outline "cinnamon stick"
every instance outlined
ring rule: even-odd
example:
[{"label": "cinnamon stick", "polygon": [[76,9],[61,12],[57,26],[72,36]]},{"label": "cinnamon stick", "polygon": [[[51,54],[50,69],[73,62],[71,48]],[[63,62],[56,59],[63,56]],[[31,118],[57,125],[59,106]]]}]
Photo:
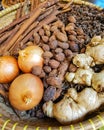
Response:
[{"label": "cinnamon stick", "polygon": [[23,38],[32,30],[37,26],[39,22],[37,21],[33,23],[22,36],[23,36]]},{"label": "cinnamon stick", "polygon": [[36,25],[40,22],[37,22],[43,20],[45,17],[46,17],[52,13],[52,11],[56,10],[55,9],[55,6],[52,6],[52,7],[46,10],[43,14],[39,16],[37,20],[39,20],[36,22],[34,23],[26,30],[24,34],[19,37],[19,38],[10,49],[11,51],[15,45],[18,46],[16,45],[20,43],[20,41],[22,41],[25,36],[26,38],[26,36],[30,31],[34,29],[36,23]]},{"label": "cinnamon stick", "polygon": [[10,48],[16,41],[19,37],[20,36],[21,36],[23,32],[24,34],[24,32],[30,25],[40,14],[42,10],[41,9],[37,9],[39,10],[36,10],[35,14],[33,15],[28,19],[26,19],[28,20],[24,22],[23,25],[22,24],[19,30],[14,36],[15,37],[12,37],[6,46],[3,52],[4,54],[9,48],[10,50]]},{"label": "cinnamon stick", "polygon": [[26,37],[27,34],[37,26],[38,22],[38,21],[34,23],[28,28],[24,34],[19,37],[19,38],[13,45],[9,50],[10,51],[14,49],[16,45],[16,48],[20,42],[20,40],[21,42],[23,38]]},{"label": "cinnamon stick", "polygon": [[[25,20],[35,13],[35,11],[30,12],[32,13],[26,15],[22,17],[17,20],[16,20],[4,28],[0,30],[0,34],[12,27],[19,23],[24,21]],[[38,8],[47,8],[57,3],[59,0],[49,0],[48,2],[46,1],[40,4]]]},{"label": "cinnamon stick", "polygon": [[4,34],[5,36],[5,31],[4,33],[0,34],[0,39]]},{"label": "cinnamon stick", "polygon": [[57,10],[54,10],[53,12],[40,22],[39,23],[37,27],[36,27],[34,31],[36,32],[39,31],[40,27],[41,29],[43,25],[48,24],[56,20],[57,19],[56,15],[57,15],[61,12]]},{"label": "cinnamon stick", "polygon": [[14,29],[13,31],[12,29],[12,34],[10,36],[0,47],[0,55],[2,55],[6,53],[5,48],[8,43],[16,33],[20,27],[18,24]]},{"label": "cinnamon stick", "polygon": [[[27,37],[28,36],[29,37],[33,36],[32,35],[31,31],[35,28],[35,23],[36,25],[40,22],[37,22],[42,20],[53,12],[54,12],[55,8],[55,6],[53,6],[51,7],[45,11],[42,15],[39,16],[37,20],[39,21],[37,21],[30,26],[25,32],[23,35],[21,35],[11,48],[9,50],[11,53],[15,51],[14,50],[18,47],[20,46],[18,45],[22,42],[20,41],[24,42],[22,43],[23,45],[25,40],[23,41],[21,40],[25,39],[23,38],[27,39],[29,38],[24,38]],[[29,35],[29,33],[30,33],[30,34]],[[26,40],[26,41],[27,41],[28,40]]]},{"label": "cinnamon stick", "polygon": [[[55,15],[55,13],[51,15],[50,15],[45,19],[40,22],[37,27],[33,30],[21,41],[23,45],[25,43],[29,40],[30,37],[31,39],[31,35],[32,36],[34,32],[36,32],[41,28],[43,28],[41,27],[45,24],[48,24],[56,20],[57,18]],[[56,13],[57,14],[58,14],[58,10]]]},{"label": "cinnamon stick", "polygon": [[7,32],[1,37],[0,38],[0,44],[4,41],[12,34],[12,30]]},{"label": "cinnamon stick", "polygon": [[50,7],[43,12],[44,13],[40,15],[37,20],[40,21],[52,13],[52,12],[55,8],[55,6],[51,6],[53,7]]},{"label": "cinnamon stick", "polygon": [[29,14],[27,15],[26,15],[14,21],[10,24],[4,28],[0,30],[0,34],[8,30],[13,27],[17,24],[18,24],[22,22],[28,18],[29,18]]},{"label": "cinnamon stick", "polygon": [[[18,39],[26,30],[33,22],[34,21],[36,20],[41,13],[42,12],[42,8],[47,8],[53,5],[59,1],[60,0],[51,0],[44,2],[41,4],[30,13],[30,18],[25,21],[21,26],[20,28],[12,38],[9,38],[8,44],[7,42],[5,48],[3,48],[3,52],[1,48],[1,50],[2,54],[8,51]],[[46,21],[44,20],[41,22],[39,23],[41,23],[36,29],[36,30],[40,29],[43,25],[43,24],[47,24],[49,22],[51,22],[56,19],[56,16],[53,16],[56,14],[52,15],[52,19],[51,17],[50,19],[51,16],[48,16],[50,17],[46,20],[48,22],[44,22]],[[32,36],[33,32],[33,29],[32,31],[23,39],[23,43],[24,42],[28,40],[28,37],[27,36]]]}]

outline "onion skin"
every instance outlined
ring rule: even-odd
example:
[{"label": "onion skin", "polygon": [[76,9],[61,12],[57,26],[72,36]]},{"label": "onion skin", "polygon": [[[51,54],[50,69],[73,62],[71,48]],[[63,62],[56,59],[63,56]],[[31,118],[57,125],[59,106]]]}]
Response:
[{"label": "onion skin", "polygon": [[9,90],[9,100],[12,106],[17,109],[20,110],[29,110],[36,106],[37,105],[38,105],[41,100],[42,99],[44,90],[42,81],[36,76],[32,74],[26,73],[28,74],[23,74],[17,77],[11,84]]},{"label": "onion skin", "polygon": [[12,81],[19,73],[19,69],[17,61],[13,56],[1,56],[0,59],[0,83],[8,83]]},{"label": "onion skin", "polygon": [[39,46],[29,46],[24,49],[25,50],[20,50],[19,52],[18,61],[19,67],[24,73],[28,73],[32,71],[32,69],[34,66],[38,66],[43,67],[43,61],[44,61],[42,57],[43,51]]}]

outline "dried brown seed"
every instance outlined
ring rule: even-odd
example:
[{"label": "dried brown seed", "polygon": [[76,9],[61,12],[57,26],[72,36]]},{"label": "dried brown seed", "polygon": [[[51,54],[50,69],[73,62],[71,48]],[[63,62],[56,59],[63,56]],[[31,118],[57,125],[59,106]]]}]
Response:
[{"label": "dried brown seed", "polygon": [[78,43],[77,45],[74,41],[70,41],[69,44],[70,48],[72,51],[73,52],[79,52],[79,48]]},{"label": "dried brown seed", "polygon": [[70,49],[66,49],[64,52],[66,56],[68,56],[72,55],[72,51]]},{"label": "dried brown seed", "polygon": [[75,28],[77,26],[73,23],[69,23],[68,26],[73,26]]},{"label": "dried brown seed", "polygon": [[46,36],[50,37],[51,36],[51,32],[47,30],[45,32]]},{"label": "dried brown seed", "polygon": [[76,31],[78,35],[83,35],[84,33],[83,29],[81,28],[77,28]]},{"label": "dried brown seed", "polygon": [[77,36],[77,34],[74,30],[70,30],[69,29],[68,34],[72,35]]},{"label": "dried brown seed", "polygon": [[34,39],[34,43],[38,44],[40,42],[40,38],[39,34],[35,32],[33,35]]},{"label": "dried brown seed", "polygon": [[58,41],[58,46],[63,49],[68,49],[69,48],[69,44],[66,42],[62,42]]},{"label": "dried brown seed", "polygon": [[52,58],[53,56],[52,52],[48,51],[45,51],[43,54],[43,58]]},{"label": "dried brown seed", "polygon": [[43,68],[46,73],[52,72],[51,71],[51,67],[49,66],[44,66]]},{"label": "dried brown seed", "polygon": [[56,87],[60,88],[62,83],[63,82],[59,79],[61,78],[55,77],[49,77],[46,79],[48,84],[53,86]]},{"label": "dried brown seed", "polygon": [[69,64],[69,62],[68,61],[64,61],[63,63],[62,61],[62,65],[61,63],[58,69],[58,73],[59,71],[58,75],[59,74],[61,79],[65,78],[64,77],[64,73],[65,74],[68,68]]},{"label": "dried brown seed", "polygon": [[49,45],[45,44],[42,44],[42,49],[45,51],[49,51],[50,49]]},{"label": "dried brown seed", "polygon": [[56,49],[58,44],[57,40],[52,40],[54,41],[50,41],[49,44],[50,48],[52,49]]},{"label": "dried brown seed", "polygon": [[47,31],[45,30],[49,31],[50,30],[50,26],[46,24],[44,24],[43,27],[44,30]]},{"label": "dried brown seed", "polygon": [[39,34],[40,36],[44,36],[44,29],[41,28],[39,31]]},{"label": "dried brown seed", "polygon": [[68,25],[65,27],[65,30],[69,32],[73,30],[74,30],[74,26]]},{"label": "dried brown seed", "polygon": [[44,58],[44,64],[47,65],[48,65],[50,58]]},{"label": "dried brown seed", "polygon": [[55,49],[55,53],[59,53],[63,52],[63,49],[58,47],[58,48]]},{"label": "dried brown seed", "polygon": [[77,39],[75,35],[69,35],[68,37],[70,41],[77,41]]},{"label": "dried brown seed", "polygon": [[55,58],[56,60],[62,62],[60,61],[64,61],[65,57],[65,54],[63,53],[59,53],[55,55]]},{"label": "dried brown seed", "polygon": [[49,39],[49,37],[47,36],[42,36],[42,38],[43,42],[47,43]]},{"label": "dried brown seed", "polygon": [[68,21],[72,23],[76,23],[76,20],[74,16],[69,16],[68,19]]},{"label": "dried brown seed", "polygon": [[46,101],[54,100],[54,98],[56,94],[56,87],[51,86],[49,87],[44,91],[43,100]]},{"label": "dried brown seed", "polygon": [[57,69],[53,69],[49,74],[50,78],[52,76],[54,76],[52,77],[57,76],[58,69],[57,71]]},{"label": "dried brown seed", "polygon": [[61,21],[59,20],[55,22],[52,24],[58,28],[62,28],[64,25],[65,24]]},{"label": "dried brown seed", "polygon": [[53,25],[55,26],[51,26],[50,31],[53,32],[57,30],[58,30],[57,26]]},{"label": "dried brown seed", "polygon": [[54,33],[57,39],[63,42],[69,41],[68,40],[68,39],[67,35],[59,31],[55,31]]},{"label": "dried brown seed", "polygon": [[56,40],[56,39],[55,35],[53,35],[49,38],[49,42],[50,41]]},{"label": "dried brown seed", "polygon": [[59,67],[60,62],[56,61],[58,60],[51,59],[49,62],[49,65],[53,68],[55,69]]}]

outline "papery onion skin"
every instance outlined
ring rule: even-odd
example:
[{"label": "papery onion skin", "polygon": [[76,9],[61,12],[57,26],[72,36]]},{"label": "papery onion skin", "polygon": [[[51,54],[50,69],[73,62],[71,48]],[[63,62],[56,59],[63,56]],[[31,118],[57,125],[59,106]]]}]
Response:
[{"label": "papery onion skin", "polygon": [[28,73],[32,71],[32,67],[37,66],[38,66],[42,67],[43,65],[43,61],[44,61],[42,57],[43,51],[39,46],[30,46],[26,47],[24,50],[20,50],[19,52],[18,61],[19,67],[23,72]]},{"label": "papery onion skin", "polygon": [[17,77],[11,84],[9,90],[9,100],[12,106],[17,109],[20,110],[29,110],[33,108],[34,107],[39,104],[43,96],[44,89],[43,84],[40,78],[32,74],[28,73],[27,74],[23,74]]},{"label": "papery onion skin", "polygon": [[12,56],[1,56],[0,59],[0,83],[8,83],[12,81],[19,73],[19,69],[17,60]]}]

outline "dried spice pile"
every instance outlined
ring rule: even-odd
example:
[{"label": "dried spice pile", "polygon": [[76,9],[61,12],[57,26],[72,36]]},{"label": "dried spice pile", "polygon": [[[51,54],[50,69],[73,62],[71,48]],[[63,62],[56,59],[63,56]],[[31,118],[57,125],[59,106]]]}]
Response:
[{"label": "dried spice pile", "polygon": [[68,12],[63,14],[59,15],[59,18],[66,24],[68,24],[68,17],[70,16],[74,16],[74,17],[76,20],[76,26],[81,27],[86,35],[86,39],[87,38],[85,43],[87,44],[94,35],[99,35],[104,36],[104,23],[103,25],[104,19],[104,10],[102,10],[100,11],[95,8],[90,7],[92,6],[80,5],[72,5],[71,9],[72,7],[71,11]]},{"label": "dried spice pile", "polygon": [[[99,11],[95,8],[89,7],[91,6],[73,4],[70,6],[70,10],[66,12],[61,12],[59,15],[57,9],[63,8],[64,5],[56,4],[51,7],[45,11],[45,13],[41,15],[38,19],[40,23],[39,25],[37,21],[32,24],[31,25],[30,29],[31,30],[27,29],[24,35],[17,40],[15,45],[11,47],[10,45],[6,46],[6,49],[3,47],[1,52],[4,52],[4,55],[7,50],[13,55],[14,55],[16,58],[18,54],[18,50],[23,49],[27,46],[32,45],[39,45],[44,51],[43,57],[44,59],[44,64],[43,69],[35,67],[32,69],[32,73],[40,77],[42,80],[44,84],[45,90],[42,102],[36,107],[31,110],[21,112],[17,110],[14,110],[16,114],[21,118],[19,119],[38,118],[44,118],[44,114],[42,110],[42,106],[44,102],[51,100],[56,102],[56,101],[60,99],[69,87],[75,87],[79,92],[84,86],[72,84],[68,84],[64,79],[64,76],[68,70],[70,72],[75,72],[77,68],[73,65],[71,61],[73,57],[76,53],[83,53],[85,50],[86,46],[94,35],[99,35],[104,36],[104,10]],[[3,43],[7,43],[7,39],[11,33],[11,32],[3,38],[5,39],[0,39]],[[15,26],[16,24],[12,25],[12,27],[15,27],[13,37],[18,30],[19,26]],[[96,66],[93,68],[97,71],[99,71],[102,66],[103,68],[102,64],[101,66]],[[5,86],[5,91],[8,91],[8,84],[1,84],[1,86]],[[25,19],[19,19],[25,21],[29,16],[23,18]],[[20,24],[22,23],[17,20],[17,24],[22,25]],[[36,29],[33,31],[34,27]],[[9,39],[9,43],[10,41],[12,39]],[[47,10],[49,11],[47,14]]]}]

